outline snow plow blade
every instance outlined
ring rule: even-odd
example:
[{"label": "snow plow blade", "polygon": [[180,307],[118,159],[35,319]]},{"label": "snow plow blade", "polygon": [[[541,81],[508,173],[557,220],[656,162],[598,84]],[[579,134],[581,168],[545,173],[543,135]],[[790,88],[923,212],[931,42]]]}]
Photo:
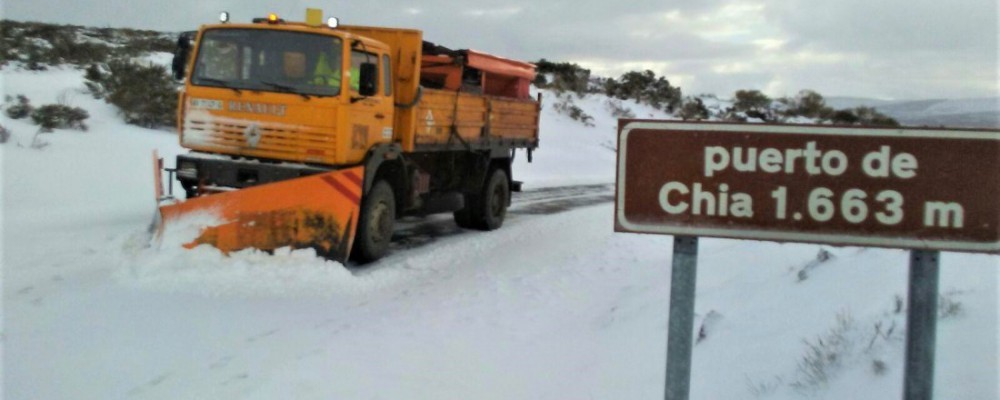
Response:
[{"label": "snow plow blade", "polygon": [[[363,166],[346,169],[199,197],[158,207],[160,224],[157,230],[158,237],[172,224],[202,223],[198,237],[182,246],[189,249],[202,244],[212,245],[225,253],[250,248],[268,251],[287,246],[295,249],[314,248],[319,255],[342,262],[347,261],[353,241],[362,191]],[[204,224],[207,219],[214,222]]]}]

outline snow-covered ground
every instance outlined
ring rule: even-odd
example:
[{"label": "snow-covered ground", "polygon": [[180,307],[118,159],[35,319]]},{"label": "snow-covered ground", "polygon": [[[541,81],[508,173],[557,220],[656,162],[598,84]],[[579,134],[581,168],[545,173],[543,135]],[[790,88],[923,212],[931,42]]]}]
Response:
[{"label": "snow-covered ground", "polygon": [[[7,69],[2,72],[4,95],[26,94],[37,105],[61,101],[90,111],[89,132],[59,130],[39,137],[49,144],[40,150],[29,148],[36,128],[23,120],[0,119],[16,136],[0,148],[2,215],[3,397],[18,399],[659,399],[663,392],[671,237],[612,233],[612,203],[573,207],[554,213],[513,212],[501,230],[486,233],[456,230],[424,244],[397,245],[386,258],[364,269],[321,260],[307,250],[268,255],[248,250],[226,257],[211,249],[147,248],[146,228],[154,213],[150,152],[155,149],[168,160],[181,151],[172,132],[124,126],[113,107],[83,94],[82,72],[67,68],[38,73]],[[907,256],[906,251],[707,239],[700,241],[692,399],[892,399],[901,397],[905,311]],[[998,256],[944,253],[940,285],[947,311],[939,322],[935,389],[938,399],[998,399]],[[572,101],[595,119],[591,128],[554,111],[555,95],[546,91],[541,144],[531,164],[519,153],[514,178],[525,181],[525,189],[613,182],[615,123],[602,96],[590,96]],[[448,215],[406,222],[434,228],[451,227]],[[638,117],[663,117],[654,110],[626,102]]]}]

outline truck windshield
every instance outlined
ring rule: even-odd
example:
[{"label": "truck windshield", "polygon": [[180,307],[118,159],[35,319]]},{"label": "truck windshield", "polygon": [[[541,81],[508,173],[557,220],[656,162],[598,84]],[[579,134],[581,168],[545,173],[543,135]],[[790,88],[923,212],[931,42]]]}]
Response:
[{"label": "truck windshield", "polygon": [[337,96],[341,89],[342,42],[340,38],[325,35],[258,29],[214,29],[203,32],[191,81],[193,85],[279,92],[290,92],[304,95]]}]

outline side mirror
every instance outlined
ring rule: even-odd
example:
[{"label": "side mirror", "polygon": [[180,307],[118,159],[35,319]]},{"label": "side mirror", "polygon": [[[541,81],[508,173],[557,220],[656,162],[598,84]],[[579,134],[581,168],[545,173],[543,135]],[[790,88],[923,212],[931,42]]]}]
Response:
[{"label": "side mirror", "polygon": [[359,95],[366,97],[374,96],[377,91],[377,87],[378,71],[377,64],[373,63],[366,63],[368,62],[360,64],[359,91]]},{"label": "side mirror", "polygon": [[184,78],[186,71],[186,67],[187,63],[193,43],[194,32],[184,32],[179,36],[173,58],[172,63],[172,71],[175,79],[180,80]]}]

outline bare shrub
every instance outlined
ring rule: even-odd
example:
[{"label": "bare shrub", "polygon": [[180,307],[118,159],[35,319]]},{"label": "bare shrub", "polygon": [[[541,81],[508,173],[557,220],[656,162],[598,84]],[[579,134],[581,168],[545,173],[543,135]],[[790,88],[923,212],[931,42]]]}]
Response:
[{"label": "bare shrub", "polygon": [[876,358],[872,363],[872,371],[875,375],[880,376],[884,375],[887,372],[888,368],[885,362]]},{"label": "bare shrub", "polygon": [[895,332],[896,324],[893,320],[888,328],[883,328],[883,321],[877,321],[874,325],[874,333],[865,351],[872,351],[877,340],[881,338],[884,341],[888,341],[892,336]]},{"label": "bare shrub", "polygon": [[754,397],[758,398],[772,394],[783,384],[783,378],[780,376],[774,376],[771,380],[763,381],[756,381],[752,380],[748,377],[746,377],[746,383],[748,390]]},{"label": "bare shrub", "polygon": [[570,96],[564,98],[560,96],[560,101],[555,104],[555,109],[560,113],[567,115],[573,120],[582,122],[586,126],[591,127],[595,126],[593,121],[593,117],[574,104]]},{"label": "bare shrub", "polygon": [[797,276],[797,281],[800,282],[805,281],[809,276],[810,271],[816,268],[820,265],[829,261],[834,258],[833,254],[826,250],[821,248],[818,252],[815,259],[811,261],[804,266],[798,271]]},{"label": "bare shrub", "polygon": [[44,141],[41,137],[42,134],[50,132],[44,128],[40,127],[33,136],[31,141],[30,148],[40,150],[48,146],[49,144],[48,142]]},{"label": "bare shrub", "polygon": [[626,119],[635,118],[634,112],[630,109],[624,106],[621,101],[614,99],[608,99],[606,102],[607,107],[613,117],[618,118],[624,118]]},{"label": "bare shrub", "polygon": [[806,352],[801,358],[797,367],[797,379],[789,385],[798,391],[809,391],[825,386],[829,381],[839,370],[842,366],[845,358],[849,355],[852,344],[848,334],[853,328],[854,321],[848,313],[838,313],[836,326],[825,334],[818,337],[813,341],[805,340]]},{"label": "bare shrub", "polygon": [[946,319],[956,317],[962,315],[964,311],[961,302],[955,299],[955,297],[963,292],[953,290],[940,294],[938,301],[938,317],[941,319]]}]

